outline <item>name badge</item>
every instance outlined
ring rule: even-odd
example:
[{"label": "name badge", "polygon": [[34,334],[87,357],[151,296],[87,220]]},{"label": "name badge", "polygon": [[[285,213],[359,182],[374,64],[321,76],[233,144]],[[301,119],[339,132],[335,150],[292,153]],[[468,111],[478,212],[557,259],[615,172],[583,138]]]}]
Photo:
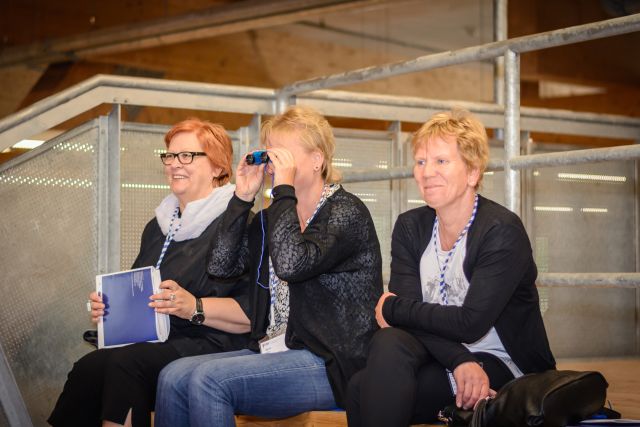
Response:
[{"label": "name badge", "polygon": [[285,343],[285,334],[283,333],[273,338],[269,339],[260,342],[260,352],[263,354],[270,353],[274,353],[281,352],[289,350]]}]

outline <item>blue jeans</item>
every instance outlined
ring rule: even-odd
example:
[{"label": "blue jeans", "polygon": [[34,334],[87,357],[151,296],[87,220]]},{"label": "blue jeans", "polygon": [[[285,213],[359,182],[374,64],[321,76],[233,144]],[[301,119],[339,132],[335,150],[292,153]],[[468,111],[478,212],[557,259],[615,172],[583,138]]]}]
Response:
[{"label": "blue jeans", "polygon": [[199,426],[227,427],[235,425],[234,413],[271,418],[286,417],[312,410],[335,410],[336,405],[326,372],[324,360],[307,350],[290,350],[278,353],[262,354],[246,350],[238,351],[183,358],[173,362],[163,369],[159,378],[156,405],[155,426],[160,427]]}]

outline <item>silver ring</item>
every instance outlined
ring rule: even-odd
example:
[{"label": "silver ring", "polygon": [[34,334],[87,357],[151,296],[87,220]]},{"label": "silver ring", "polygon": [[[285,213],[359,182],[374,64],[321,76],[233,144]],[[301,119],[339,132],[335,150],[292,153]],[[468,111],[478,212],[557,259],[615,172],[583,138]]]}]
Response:
[{"label": "silver ring", "polygon": [[169,297],[169,301],[171,301],[171,302],[175,301],[176,297],[175,293],[171,293]]},{"label": "silver ring", "polygon": [[88,312],[91,312],[92,311],[91,302],[93,301],[89,300],[86,303],[86,307]]}]

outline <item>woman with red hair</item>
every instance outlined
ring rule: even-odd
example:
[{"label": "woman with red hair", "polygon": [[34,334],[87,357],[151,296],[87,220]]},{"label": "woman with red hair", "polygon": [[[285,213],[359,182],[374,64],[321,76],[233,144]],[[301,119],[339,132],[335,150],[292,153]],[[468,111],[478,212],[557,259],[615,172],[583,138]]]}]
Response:
[{"label": "woman with red hair", "polygon": [[[246,346],[250,322],[245,314],[248,303],[246,283],[238,276],[223,280],[214,278],[206,272],[210,244],[218,221],[234,193],[235,186],[228,183],[232,175],[232,144],[223,126],[196,119],[188,119],[175,125],[165,136],[167,151],[160,155],[171,192],[155,210],[155,216],[146,226],[142,235],[140,252],[132,267],[156,266],[162,272],[161,292],[153,296],[149,306],[170,316],[170,335],[164,343],[138,343],[123,347],[97,350],[88,354],[75,363],[49,421],[52,426],[104,426],[123,425],[150,426],[150,413],[154,407],[157,381],[160,370],[172,361],[187,356],[238,350]],[[90,297],[92,322],[97,323],[105,313],[105,306],[97,292],[91,292]]]}]

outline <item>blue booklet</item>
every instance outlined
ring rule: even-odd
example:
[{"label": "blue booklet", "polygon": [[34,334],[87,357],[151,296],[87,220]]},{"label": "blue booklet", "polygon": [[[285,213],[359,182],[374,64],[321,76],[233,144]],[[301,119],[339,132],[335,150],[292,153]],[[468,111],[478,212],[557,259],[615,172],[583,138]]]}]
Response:
[{"label": "blue booklet", "polygon": [[101,295],[106,306],[104,314],[98,324],[98,348],[117,347],[139,342],[161,342],[167,339],[169,332],[169,315],[156,313],[149,305],[151,295],[159,292],[159,285],[161,281],[159,270],[153,267],[145,267],[137,269],[96,276],[96,290]]}]

